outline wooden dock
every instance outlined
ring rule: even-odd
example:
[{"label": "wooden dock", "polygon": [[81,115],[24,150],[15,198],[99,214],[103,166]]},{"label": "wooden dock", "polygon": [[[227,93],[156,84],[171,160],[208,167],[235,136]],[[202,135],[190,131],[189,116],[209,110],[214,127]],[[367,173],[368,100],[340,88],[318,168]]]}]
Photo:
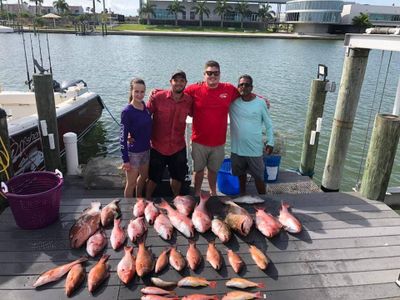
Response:
[{"label": "wooden dock", "polygon": [[[267,209],[276,216],[281,199],[292,205],[294,214],[300,219],[304,226],[303,232],[297,235],[288,234],[284,232],[270,240],[266,239],[254,227],[249,237],[241,237],[236,234],[226,246],[216,240],[217,247],[223,255],[225,263],[220,272],[216,272],[206,261],[196,273],[186,269],[180,274],[170,267],[158,277],[168,280],[177,280],[190,274],[217,281],[217,289],[204,288],[200,289],[176,288],[178,296],[196,293],[215,294],[222,295],[231,289],[225,287],[225,282],[230,278],[236,276],[228,262],[225,248],[230,248],[239,253],[247,266],[239,276],[258,282],[265,282],[266,288],[253,290],[262,292],[264,299],[400,299],[400,288],[395,283],[400,271],[400,217],[385,204],[364,199],[355,194],[337,193],[310,193],[306,194],[271,194],[265,197]],[[60,220],[45,229],[29,231],[19,229],[15,224],[11,211],[7,209],[0,217],[0,300],[66,299],[64,292],[65,278],[37,289],[32,289],[32,284],[42,272],[75,259],[85,254],[85,249],[71,250],[69,246],[68,233],[70,227],[83,209],[89,206],[92,200],[98,200],[105,205],[113,199],[113,191],[88,191],[66,184],[64,191],[60,211]],[[109,245],[105,252],[110,254],[111,277],[92,295],[88,293],[86,283],[73,294],[74,299],[139,299],[141,295],[140,290],[145,284],[149,284],[149,278],[140,279],[136,276],[133,283],[126,286],[120,283],[116,273],[116,267],[123,254],[123,250],[115,252]],[[158,237],[154,230],[150,226],[146,243],[157,257],[168,246],[175,243],[182,254],[186,253],[188,242],[182,235],[176,233],[172,241],[167,242]],[[252,260],[248,252],[248,243],[253,243],[269,256],[271,263],[266,272],[259,270]],[[121,199],[124,224],[131,218],[134,199]],[[215,239],[212,233],[196,236],[198,247],[205,258],[208,240]],[[221,213],[223,206],[216,197],[208,208],[215,213]],[[98,258],[86,262],[86,272],[90,270]],[[250,212],[254,213],[252,206],[246,206]],[[108,229],[107,234],[108,238],[112,230]]]}]

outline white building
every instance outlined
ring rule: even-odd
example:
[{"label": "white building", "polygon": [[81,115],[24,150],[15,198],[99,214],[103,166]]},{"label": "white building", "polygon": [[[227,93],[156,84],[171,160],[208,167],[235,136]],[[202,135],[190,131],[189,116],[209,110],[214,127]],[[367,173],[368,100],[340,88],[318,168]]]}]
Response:
[{"label": "white building", "polygon": [[375,26],[386,26],[393,27],[400,26],[400,6],[382,6],[362,4],[345,4],[341,15],[342,19],[342,24],[346,24],[348,25],[352,24],[352,19],[362,13],[369,15],[369,21]]}]

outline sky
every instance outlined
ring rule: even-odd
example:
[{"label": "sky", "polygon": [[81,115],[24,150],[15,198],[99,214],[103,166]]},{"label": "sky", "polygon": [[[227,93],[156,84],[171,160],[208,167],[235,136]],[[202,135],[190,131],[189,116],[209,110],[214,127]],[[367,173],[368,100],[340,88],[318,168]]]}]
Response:
[{"label": "sky", "polygon": [[[139,0],[106,0],[106,8],[116,13],[123,14],[127,16],[132,16],[137,15],[137,11],[139,6]],[[392,5],[393,3],[397,6],[400,6],[400,0],[357,0],[353,2],[364,4],[379,5]],[[65,0],[70,5],[78,5],[82,6],[85,10],[86,7],[92,7],[92,0]],[[96,2],[96,11],[101,12],[102,10],[102,3]],[[53,0],[44,0],[44,5],[52,6]],[[17,3],[17,0],[3,0],[3,3]],[[23,1],[29,1],[25,0]]]}]

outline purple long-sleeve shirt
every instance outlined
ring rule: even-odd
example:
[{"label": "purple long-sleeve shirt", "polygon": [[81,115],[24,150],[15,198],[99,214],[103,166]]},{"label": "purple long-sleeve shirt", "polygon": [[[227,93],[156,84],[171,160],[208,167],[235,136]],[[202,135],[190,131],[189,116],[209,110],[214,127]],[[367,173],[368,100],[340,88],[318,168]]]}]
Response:
[{"label": "purple long-sleeve shirt", "polygon": [[[150,149],[150,142],[152,127],[152,122],[151,115],[149,111],[143,101],[144,110],[137,109],[130,104],[126,106],[123,110],[121,114],[120,144],[121,148],[123,162],[129,162],[129,157],[128,152],[139,153]],[[128,144],[128,132],[132,138],[133,138],[134,142]]]}]

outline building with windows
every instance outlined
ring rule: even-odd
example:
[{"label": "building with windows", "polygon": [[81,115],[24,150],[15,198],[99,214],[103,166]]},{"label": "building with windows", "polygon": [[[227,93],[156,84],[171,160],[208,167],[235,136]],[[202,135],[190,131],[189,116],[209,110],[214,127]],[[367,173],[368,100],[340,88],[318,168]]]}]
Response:
[{"label": "building with windows", "polygon": [[348,4],[343,6],[342,16],[341,14],[342,21],[341,23],[345,25],[351,25],[354,17],[358,16],[362,13],[367,14],[371,23],[375,26],[383,27],[393,27],[400,26],[400,6],[382,6],[372,5],[358,4],[354,4]]},{"label": "building with windows", "polygon": [[332,25],[339,24],[341,23],[341,15],[343,7],[343,1],[339,0],[295,0],[286,2],[286,16],[285,21],[294,25],[294,29],[296,32],[315,33],[324,33],[329,32]]}]

